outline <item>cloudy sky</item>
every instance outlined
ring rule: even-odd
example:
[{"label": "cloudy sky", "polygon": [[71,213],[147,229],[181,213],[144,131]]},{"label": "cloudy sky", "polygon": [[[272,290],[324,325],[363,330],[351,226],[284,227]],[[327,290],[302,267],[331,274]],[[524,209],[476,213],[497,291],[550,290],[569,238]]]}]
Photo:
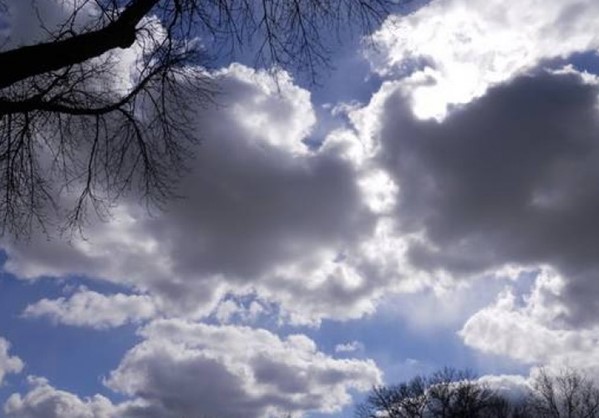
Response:
[{"label": "cloudy sky", "polygon": [[[134,200],[121,200],[109,220],[88,224],[85,235],[68,241],[39,235],[26,242],[4,241],[0,282],[0,417],[159,417],[270,418],[289,412],[294,418],[351,417],[353,404],[375,384],[396,382],[448,365],[475,370],[491,381],[521,383],[535,367],[568,365],[599,370],[599,83],[599,2],[593,0],[433,0],[413,3],[389,16],[367,39],[354,36],[332,51],[333,71],[323,71],[316,86],[292,69],[270,72],[253,68],[241,57],[209,72],[219,89],[219,105],[198,107],[194,128],[203,140],[180,191],[186,198],[170,202],[162,212],[150,214]],[[29,2],[13,0],[2,20],[3,45],[28,41],[43,32],[37,17],[59,19],[68,12],[69,0],[38,0],[37,15]]]}]

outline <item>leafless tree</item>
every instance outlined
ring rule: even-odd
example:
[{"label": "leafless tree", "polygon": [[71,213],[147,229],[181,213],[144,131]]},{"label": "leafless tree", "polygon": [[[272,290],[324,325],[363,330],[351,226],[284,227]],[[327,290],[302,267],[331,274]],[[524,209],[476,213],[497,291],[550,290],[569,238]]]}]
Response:
[{"label": "leafless tree", "polygon": [[[209,102],[214,92],[208,72],[203,68],[208,51],[201,49],[199,39],[231,53],[248,46],[255,51],[257,65],[293,66],[314,74],[317,68],[328,64],[329,51],[323,38],[352,27],[368,30],[385,17],[392,0],[0,0],[0,18],[9,16],[15,5],[30,1],[35,11],[38,2],[57,2],[70,7],[70,12],[60,23],[51,25],[39,14],[39,25],[45,32],[45,38],[34,44],[12,44],[6,38],[0,53],[0,225],[2,234],[26,234],[34,227],[48,226],[49,215],[64,210],[59,201],[70,200],[65,217],[68,225],[80,226],[90,205],[100,214],[125,193],[138,192],[149,203],[160,203],[174,195],[174,183],[185,168],[185,160],[197,138],[189,129],[197,103]],[[118,56],[122,51],[135,51],[135,70],[125,77],[118,70]]]},{"label": "leafless tree", "polygon": [[477,381],[472,373],[468,371],[461,371],[450,368],[445,368],[427,377],[419,376],[405,383],[393,386],[378,386],[373,389],[366,400],[356,408],[356,414],[357,418],[426,418],[430,417],[441,418],[514,418],[513,409],[510,404],[495,392],[485,385]]},{"label": "leafless tree", "polygon": [[533,416],[543,418],[594,418],[599,417],[599,389],[596,383],[587,376],[576,370],[567,368],[556,374],[549,373],[546,369],[541,369],[533,383],[533,390],[530,397],[529,406]]},{"label": "leafless tree", "polygon": [[463,371],[450,368],[445,368],[432,375],[429,379],[429,391],[428,389],[429,404],[428,408],[432,416],[444,418],[455,418],[459,417],[468,418],[474,418],[485,417],[489,414],[489,410],[497,401],[498,395],[484,384],[477,381],[474,373],[468,370]]},{"label": "leafless tree", "polygon": [[393,386],[378,386],[373,389],[365,401],[356,407],[356,417],[361,418],[591,418],[599,418],[599,389],[596,382],[580,371],[567,368],[557,373],[550,373],[545,369],[541,369],[534,379],[530,390],[507,397],[479,382],[471,372],[446,368],[426,377],[418,377],[408,382]]},{"label": "leafless tree", "polygon": [[374,386],[366,400],[357,407],[356,414],[357,418],[378,418],[382,416],[390,418],[421,418],[425,415],[428,400],[427,395],[427,384],[425,378],[418,376],[409,381],[398,385],[386,386]]}]

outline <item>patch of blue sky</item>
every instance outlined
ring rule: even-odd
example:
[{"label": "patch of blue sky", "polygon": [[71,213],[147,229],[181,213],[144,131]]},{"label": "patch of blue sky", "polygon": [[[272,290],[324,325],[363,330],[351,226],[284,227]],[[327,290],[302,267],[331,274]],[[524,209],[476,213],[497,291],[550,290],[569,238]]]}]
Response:
[{"label": "patch of blue sky", "polygon": [[92,281],[79,277],[72,277],[67,280],[43,279],[32,281],[24,281],[6,273],[0,273],[0,334],[11,343],[10,354],[18,356],[26,364],[20,375],[7,375],[5,384],[0,387],[0,399],[5,399],[12,393],[26,391],[26,382],[23,377],[27,375],[41,376],[48,379],[57,388],[71,391],[84,396],[90,396],[99,393],[117,400],[119,398],[102,384],[102,378],[117,366],[125,352],[134,345],[140,338],[135,334],[136,326],[128,325],[113,329],[99,330],[53,324],[46,318],[25,318],[21,315],[26,306],[43,298],[57,298],[65,295],[65,289],[75,289],[82,286],[104,293],[113,293],[124,289],[113,285]]}]

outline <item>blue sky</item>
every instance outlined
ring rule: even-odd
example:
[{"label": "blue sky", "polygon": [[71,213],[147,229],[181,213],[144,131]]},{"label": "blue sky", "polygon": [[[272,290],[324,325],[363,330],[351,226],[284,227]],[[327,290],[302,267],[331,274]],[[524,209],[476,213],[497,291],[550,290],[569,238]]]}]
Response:
[{"label": "blue sky", "polygon": [[[352,34],[331,47],[332,69],[320,71],[317,86],[294,67],[267,70],[252,68],[251,49],[231,60],[221,56],[207,74],[219,91],[218,106],[196,106],[193,131],[202,141],[179,189],[186,199],[169,202],[163,210],[149,215],[133,196],[119,199],[109,219],[90,218],[83,237],[49,237],[35,231],[27,242],[4,239],[0,283],[0,417],[157,417],[194,416],[274,418],[291,412],[293,418],[352,417],[354,405],[376,384],[399,382],[449,365],[520,384],[541,365],[550,369],[569,365],[591,371],[599,369],[598,249],[599,119],[598,3],[592,0],[512,1],[486,0],[434,0],[411,3],[388,16],[372,34]],[[6,44],[26,42],[43,32],[28,2],[8,1]],[[141,52],[136,47],[115,52],[122,65],[106,85],[123,86]],[[38,0],[39,12],[58,20],[68,15],[70,2]]]}]

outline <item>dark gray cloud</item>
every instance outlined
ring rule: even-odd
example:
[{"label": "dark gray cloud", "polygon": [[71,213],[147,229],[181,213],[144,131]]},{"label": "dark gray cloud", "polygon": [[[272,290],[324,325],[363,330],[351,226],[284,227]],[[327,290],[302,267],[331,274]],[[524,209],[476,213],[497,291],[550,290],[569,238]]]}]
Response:
[{"label": "dark gray cloud", "polygon": [[335,157],[319,156],[296,158],[278,150],[246,141],[235,140],[243,134],[231,131],[232,122],[221,120],[222,125],[209,133],[210,141],[204,142],[198,153],[196,167],[192,176],[186,180],[183,190],[187,197],[184,201],[170,207],[167,216],[145,222],[146,227],[163,245],[163,250],[176,254],[177,268],[184,274],[225,274],[234,277],[258,276],[275,261],[282,262],[295,258],[298,254],[318,247],[341,246],[343,242],[352,241],[370,227],[368,220],[360,222],[360,198],[358,190],[353,182],[354,174],[350,165]]},{"label": "dark gray cloud", "polygon": [[[352,316],[363,314],[362,299],[374,291],[369,285],[349,292],[344,276],[330,272],[343,263],[335,261],[347,248],[351,249],[369,237],[375,227],[376,217],[363,200],[362,192],[356,180],[358,172],[351,162],[332,152],[312,150],[302,141],[309,136],[315,119],[308,91],[296,87],[286,74],[280,72],[278,83],[267,73],[260,73],[239,65],[212,74],[221,93],[217,98],[219,105],[199,108],[194,123],[201,143],[179,190],[183,198],[170,202],[161,213],[150,215],[135,202],[124,202],[114,210],[115,218],[106,223],[92,223],[86,231],[87,240],[76,239],[70,243],[37,239],[25,245],[14,243],[6,245],[9,258],[5,268],[21,277],[58,276],[82,274],[124,284],[156,295],[166,311],[200,316],[210,311],[225,293],[260,291],[275,301],[305,299],[307,305],[317,305],[315,318],[325,315],[331,305],[329,296],[347,300],[347,307],[338,314]],[[295,303],[298,310],[305,307]]]},{"label": "dark gray cloud", "polygon": [[596,273],[599,267],[599,222],[596,215],[599,210],[599,113],[597,109],[597,86],[585,83],[577,74],[551,74],[540,72],[534,75],[520,77],[506,84],[490,89],[485,96],[452,112],[443,122],[414,119],[401,93],[390,96],[385,105],[382,118],[380,163],[395,176],[400,186],[399,202],[397,208],[398,228],[403,232],[423,231],[426,239],[409,247],[408,258],[417,268],[429,271],[446,271],[457,277],[469,276],[510,263],[529,265],[548,264],[558,269],[568,280],[563,297],[571,308],[572,320],[594,319],[599,308],[595,300],[599,292]]}]

